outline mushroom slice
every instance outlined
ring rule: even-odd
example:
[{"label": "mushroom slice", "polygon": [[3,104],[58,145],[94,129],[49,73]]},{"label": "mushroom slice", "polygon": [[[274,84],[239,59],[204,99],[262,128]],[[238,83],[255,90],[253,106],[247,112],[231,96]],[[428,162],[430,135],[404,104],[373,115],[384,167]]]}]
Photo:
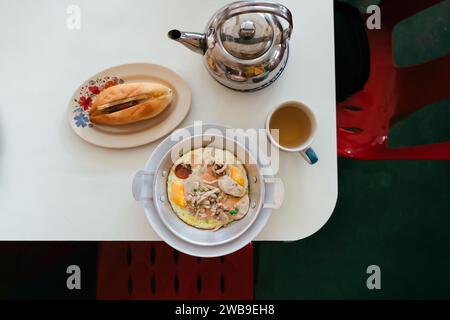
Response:
[{"label": "mushroom slice", "polygon": [[220,164],[218,165],[216,164],[214,169],[216,174],[216,175],[220,175],[224,173],[225,173],[226,169],[227,169],[227,165],[225,164]]},{"label": "mushroom slice", "polygon": [[190,193],[192,193],[196,190],[200,188],[201,183],[201,179],[198,176],[194,175],[190,175],[187,179],[183,180],[185,192],[186,195]]},{"label": "mushroom slice", "polygon": [[218,182],[217,178],[216,180],[209,181],[209,180],[202,179],[203,184],[209,189],[217,188],[218,186]]},{"label": "mushroom slice", "polygon": [[234,181],[230,176],[226,175],[224,176],[219,178],[218,181],[219,188],[225,193],[232,196],[237,197],[239,198],[244,196],[246,192],[244,187],[243,187]]},{"label": "mushroom slice", "polygon": [[215,194],[220,192],[220,190],[216,188],[206,192],[203,194],[201,196],[197,202],[198,203],[200,204],[201,203],[211,196]]}]

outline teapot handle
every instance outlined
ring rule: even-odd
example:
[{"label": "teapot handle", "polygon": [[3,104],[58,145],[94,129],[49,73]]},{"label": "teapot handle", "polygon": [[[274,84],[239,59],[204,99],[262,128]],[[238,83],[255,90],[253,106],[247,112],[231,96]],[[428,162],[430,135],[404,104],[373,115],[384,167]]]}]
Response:
[{"label": "teapot handle", "polygon": [[289,24],[289,28],[284,32],[286,39],[290,38],[293,28],[293,20],[292,15],[289,9],[283,5],[275,3],[262,1],[239,1],[229,5],[225,10],[224,14],[219,22],[219,25],[223,23],[227,20],[233,17],[244,14],[255,13],[263,13],[272,14],[280,17],[286,20]]}]

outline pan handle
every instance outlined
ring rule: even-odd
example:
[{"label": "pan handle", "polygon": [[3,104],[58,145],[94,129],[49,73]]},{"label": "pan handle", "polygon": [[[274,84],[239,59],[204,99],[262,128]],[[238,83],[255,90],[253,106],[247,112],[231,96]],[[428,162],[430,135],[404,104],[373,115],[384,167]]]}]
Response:
[{"label": "pan handle", "polygon": [[273,191],[272,193],[273,203],[265,203],[262,208],[269,209],[279,209],[282,205],[284,200],[285,190],[284,185],[281,179],[277,178],[265,178],[265,183],[273,185]]},{"label": "pan handle", "polygon": [[135,176],[133,180],[132,187],[132,192],[135,200],[141,202],[139,201],[152,200],[153,198],[153,183],[155,175],[155,171],[146,171],[140,170]]}]

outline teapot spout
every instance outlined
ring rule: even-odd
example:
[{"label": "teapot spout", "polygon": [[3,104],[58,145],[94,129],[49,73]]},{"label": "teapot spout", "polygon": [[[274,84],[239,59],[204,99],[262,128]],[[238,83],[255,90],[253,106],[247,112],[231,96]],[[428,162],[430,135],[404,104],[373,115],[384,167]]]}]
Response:
[{"label": "teapot spout", "polygon": [[168,34],[169,38],[182,44],[186,47],[195,52],[199,54],[204,55],[206,51],[206,35],[201,33],[186,32],[182,32],[178,30],[171,30]]}]

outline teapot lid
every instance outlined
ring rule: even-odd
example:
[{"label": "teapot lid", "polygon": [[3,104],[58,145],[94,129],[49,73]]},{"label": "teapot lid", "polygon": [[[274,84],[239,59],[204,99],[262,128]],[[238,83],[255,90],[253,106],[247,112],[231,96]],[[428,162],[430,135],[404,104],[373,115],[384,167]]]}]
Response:
[{"label": "teapot lid", "polygon": [[220,39],[225,50],[230,54],[238,59],[247,60],[255,59],[265,54],[272,46],[274,39],[275,28],[276,28],[272,15],[260,13],[250,13],[238,15],[227,20],[223,23],[220,29]]}]

